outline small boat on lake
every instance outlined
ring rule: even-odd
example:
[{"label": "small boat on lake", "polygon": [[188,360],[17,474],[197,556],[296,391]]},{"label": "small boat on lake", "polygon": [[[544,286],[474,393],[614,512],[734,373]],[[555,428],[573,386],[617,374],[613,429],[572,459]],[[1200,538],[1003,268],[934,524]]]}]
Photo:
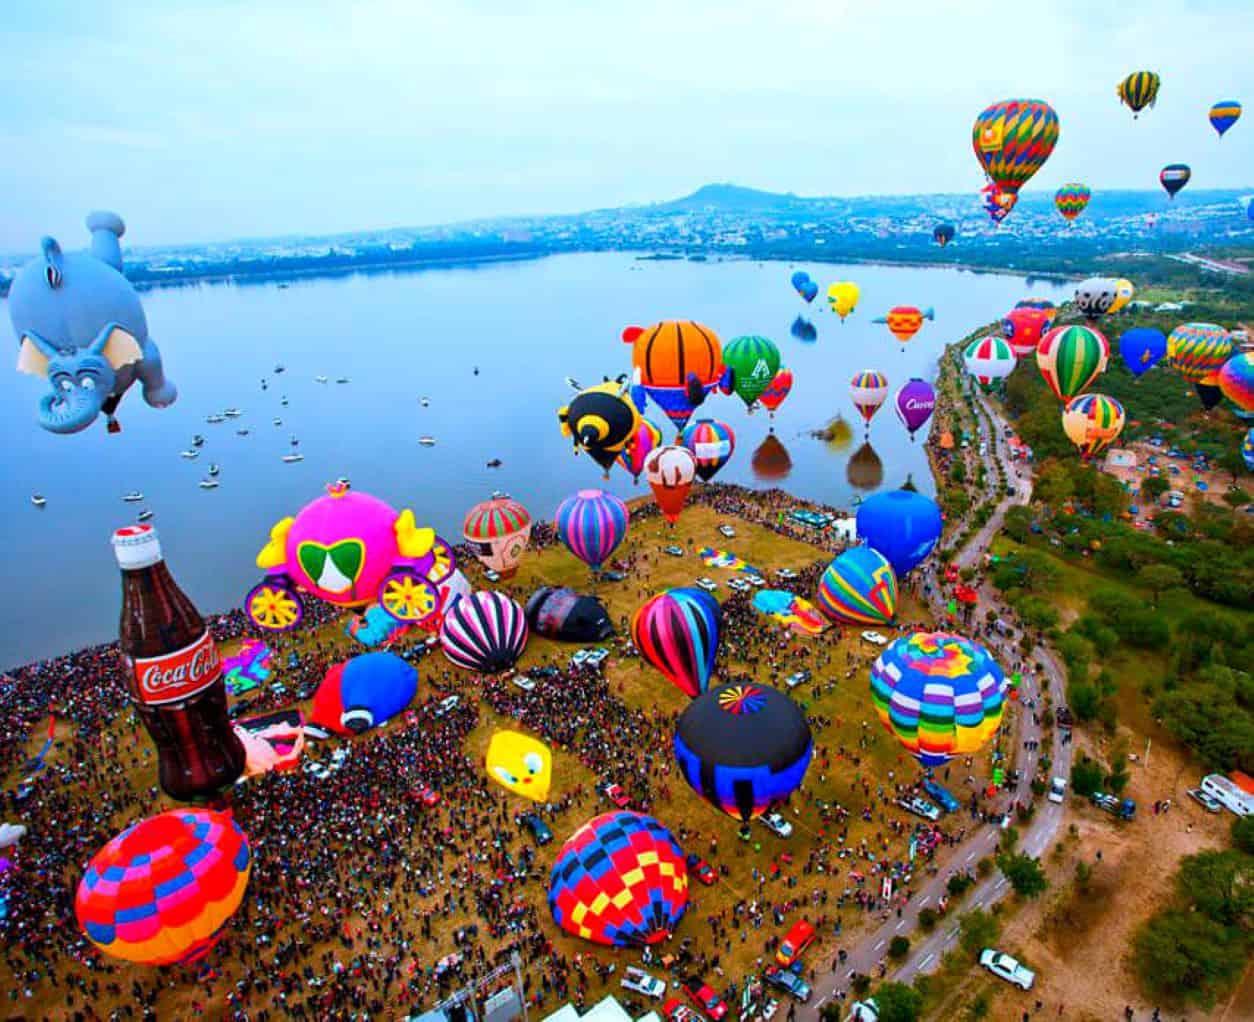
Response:
[{"label": "small boat on lake", "polygon": [[322,384],[326,384],[329,378],[323,375],[319,375],[315,377],[316,382]]},{"label": "small boat on lake", "polygon": [[486,463],[486,467],[491,468],[497,468],[501,467],[503,463],[501,459],[497,458],[493,458]]},{"label": "small boat on lake", "polygon": [[429,407],[430,402],[428,398],[424,396],[420,398],[420,405],[423,407]]},{"label": "small boat on lake", "polygon": [[212,424],[219,424],[226,421],[226,417],[223,415],[217,414],[213,414],[206,417],[206,422]]},{"label": "small boat on lake", "polygon": [[141,522],[145,522],[149,520],[153,517],[153,512],[148,509],[142,509],[137,516],[137,521]]},{"label": "small boat on lake", "polygon": [[46,498],[40,494],[36,493],[31,496],[32,505],[43,508],[47,502]]},{"label": "small boat on lake", "polygon": [[223,415],[230,418],[238,418],[243,414],[241,409],[235,408],[227,408],[223,410]]},{"label": "small boat on lake", "polygon": [[281,399],[281,405],[286,407],[288,404],[288,398],[284,395]]},{"label": "small boat on lake", "polygon": [[193,437],[191,445],[196,448],[202,447],[205,442],[205,436],[196,433]]},{"label": "small boat on lake", "polygon": [[303,454],[297,453],[291,453],[282,456],[281,460],[285,463],[295,463],[303,461]]},{"label": "small boat on lake", "polygon": [[436,442],[435,438],[428,436],[422,436],[418,438],[418,443],[423,446],[429,447],[434,446]]},{"label": "small boat on lake", "polygon": [[351,382],[350,378],[346,377],[338,377],[335,382],[338,384],[347,384]]},{"label": "small boat on lake", "polygon": [[218,488],[219,482],[215,479],[206,478],[201,480],[199,483],[199,487],[203,489],[211,489]]},{"label": "small boat on lake", "polygon": [[208,473],[210,477],[215,477],[219,475],[220,469],[219,465],[215,463],[211,463],[208,469]]},{"label": "small boat on lake", "polygon": [[193,449],[188,449],[180,452],[180,456],[185,459],[192,460],[199,457],[199,450]]},{"label": "small boat on lake", "polygon": [[238,436],[244,437],[250,435],[250,430],[247,428],[236,430]]},{"label": "small boat on lake", "polygon": [[282,426],[282,419],[277,417],[273,418],[273,424],[276,428]]},{"label": "small boat on lake", "polygon": [[275,374],[282,374],[285,370],[285,366],[281,364],[277,364],[274,370]]},{"label": "small boat on lake", "polygon": [[131,491],[122,496],[122,501],[130,503],[139,502],[144,499],[144,495],[138,491]]}]

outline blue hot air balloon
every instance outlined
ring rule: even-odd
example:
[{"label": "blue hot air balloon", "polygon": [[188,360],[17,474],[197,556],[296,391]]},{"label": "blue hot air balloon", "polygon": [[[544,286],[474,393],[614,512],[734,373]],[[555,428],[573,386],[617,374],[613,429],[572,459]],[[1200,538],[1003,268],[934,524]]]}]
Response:
[{"label": "blue hot air balloon", "polygon": [[1146,327],[1139,327],[1128,330],[1121,335],[1119,341],[1120,354],[1130,371],[1137,377],[1155,365],[1167,354],[1167,337],[1158,329]]},{"label": "blue hot air balloon", "polygon": [[875,494],[861,503],[856,516],[857,536],[888,560],[899,579],[922,561],[930,554],[941,534],[942,520],[940,508],[932,499],[910,491],[899,490]]},{"label": "blue hot air balloon", "polygon": [[790,281],[794,289],[800,292],[804,283],[811,279],[809,275],[806,271],[798,270],[791,275]]},{"label": "blue hot air balloon", "polygon": [[800,289],[799,293],[807,303],[812,303],[818,292],[818,285],[812,280],[806,280]]}]

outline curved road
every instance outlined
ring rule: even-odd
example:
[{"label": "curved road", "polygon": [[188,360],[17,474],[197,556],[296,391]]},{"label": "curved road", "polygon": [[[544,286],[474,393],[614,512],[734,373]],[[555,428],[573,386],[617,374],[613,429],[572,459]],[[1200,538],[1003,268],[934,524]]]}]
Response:
[{"label": "curved road", "polygon": [[[852,1003],[850,984],[855,973],[877,976],[879,963],[886,960],[887,945],[895,935],[910,935],[915,931],[920,909],[936,906],[945,895],[949,874],[974,867],[980,858],[993,854],[1000,831],[989,824],[967,838],[947,867],[918,887],[899,919],[894,915],[848,951],[847,960],[834,972],[826,972],[815,979],[810,1003],[796,1006],[799,1019],[813,1019],[838,990],[846,991],[846,1003]],[[957,916],[974,908],[986,908],[1005,894],[1009,883],[997,870],[959,899],[952,899],[947,913],[923,940],[913,941],[910,955],[893,969],[891,965],[886,978],[909,983],[919,974],[931,971],[958,941]],[[1029,659],[1041,664],[1045,670],[1023,680],[1020,689],[1021,711],[1015,749],[1021,755],[1026,740],[1041,741],[1042,732],[1026,702],[1034,701],[1038,711],[1044,713],[1044,698],[1038,686],[1045,683],[1055,706],[1065,706],[1065,675],[1050,649],[1038,644]],[[1004,497],[984,527],[953,558],[959,567],[977,566],[1000,528],[1006,512],[1014,504],[1026,505],[1031,498],[1032,480],[1019,478],[1014,463],[1008,459],[1005,441],[1000,437],[995,449],[1002,459],[1007,478],[1015,487],[1015,495]],[[1051,843],[1063,817],[1064,806],[1039,799],[1031,822],[1021,835],[1018,849],[1039,858]],[[1051,775],[1069,777],[1072,746],[1063,743],[1060,730],[1053,730]],[[977,415],[980,440],[988,444],[985,460],[990,488],[998,485],[992,442],[984,419]],[[1034,770],[1021,768],[1021,778],[1012,798],[1019,804],[1033,800],[1030,785]],[[1003,434],[1007,424],[981,394],[978,402]],[[995,594],[985,585],[980,588],[986,606],[992,604]],[[1027,762],[1034,764],[1038,754],[1033,753]]]}]

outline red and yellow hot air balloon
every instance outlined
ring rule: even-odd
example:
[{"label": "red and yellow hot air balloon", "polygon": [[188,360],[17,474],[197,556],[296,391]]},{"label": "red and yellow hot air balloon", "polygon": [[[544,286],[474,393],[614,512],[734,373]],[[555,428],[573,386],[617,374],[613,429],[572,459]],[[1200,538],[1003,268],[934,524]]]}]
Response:
[{"label": "red and yellow hot air balloon", "polygon": [[972,140],[975,156],[1001,199],[998,204],[1007,212],[1012,208],[1020,189],[1040,168],[1052,152],[1059,138],[1059,119],[1051,106],[1043,101],[1031,99],[1011,99],[992,104],[980,113],[973,125]]},{"label": "red and yellow hot air balloon", "polygon": [[1082,394],[1069,400],[1062,413],[1062,423],[1064,431],[1086,460],[1103,450],[1119,436],[1125,423],[1125,413],[1121,403],[1113,398],[1100,394]]},{"label": "red and yellow hot air balloon", "polygon": [[773,419],[774,413],[787,397],[791,390],[794,378],[791,370],[782,366],[778,371],[768,387],[760,396],[758,400],[768,411]]},{"label": "red and yellow hot air balloon", "polygon": [[908,342],[917,334],[925,320],[934,320],[934,311],[931,307],[923,310],[913,306],[895,306],[884,316],[876,318],[873,322],[887,325],[889,329],[903,345]]}]

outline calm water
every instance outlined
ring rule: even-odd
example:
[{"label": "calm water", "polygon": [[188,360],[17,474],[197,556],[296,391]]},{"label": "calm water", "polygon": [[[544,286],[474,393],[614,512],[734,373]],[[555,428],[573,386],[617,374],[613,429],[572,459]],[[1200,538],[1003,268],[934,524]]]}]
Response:
[{"label": "calm water", "polygon": [[[752,458],[772,426],[763,410],[748,416],[739,398],[714,395],[701,412],[727,421],[736,432],[736,453],[718,479],[760,486],[776,485],[839,506],[853,500],[849,461],[862,442],[862,425],[848,400],[848,381],[859,369],[878,368],[897,386],[911,376],[933,377],[941,346],[1001,314],[1026,293],[1055,295],[1049,284],[944,269],[809,266],[821,296],[807,308],[788,285],[792,267],[783,264],[644,262],[622,255],[579,255],[516,264],[247,286],[213,285],[146,294],[147,319],[181,395],[174,408],[151,411],[134,388],[119,408],[123,434],[108,437],[102,423],[74,437],[55,437],[33,425],[34,408],[44,383],[6,370],[0,374],[0,426],[7,441],[0,465],[8,591],[0,627],[0,664],[13,665],[114,636],[120,595],[109,532],[150,507],[173,572],[203,611],[235,604],[259,576],[253,562],[273,523],[322,493],[322,485],[341,475],[458,540],[464,512],[494,489],[508,491],[542,519],[578,487],[602,485],[600,469],[561,438],[554,413],[570,397],[567,375],[588,384],[630,369],[630,349],[618,339],[623,326],[674,317],[697,318],[726,339],[749,332],[775,339],[797,381],[773,424],[791,466],[783,479],[761,479]],[[885,487],[898,488],[911,476],[921,492],[933,491],[920,436],[913,445],[887,403],[869,429]],[[903,351],[886,327],[870,323],[895,303],[936,307],[936,316]],[[855,279],[863,289],[859,310],[843,324],[821,304],[830,280]],[[805,435],[841,412],[853,428],[854,439],[840,451]],[[794,317],[807,311],[818,332],[816,343],[802,343],[789,334]],[[623,497],[649,492],[616,467],[608,485]],[[875,484],[875,461],[864,452],[851,469],[856,482]],[[208,426],[205,416],[231,405],[243,409],[243,418]],[[195,432],[208,437],[198,461],[180,459]],[[221,465],[219,490],[198,489],[211,461]],[[303,463],[282,464],[292,434],[299,438]],[[144,504],[124,504],[120,496],[133,488],[145,493]],[[49,500],[41,511],[29,503],[36,490]],[[423,433],[438,439],[431,449],[416,444]],[[779,447],[767,461],[782,471]]]}]

